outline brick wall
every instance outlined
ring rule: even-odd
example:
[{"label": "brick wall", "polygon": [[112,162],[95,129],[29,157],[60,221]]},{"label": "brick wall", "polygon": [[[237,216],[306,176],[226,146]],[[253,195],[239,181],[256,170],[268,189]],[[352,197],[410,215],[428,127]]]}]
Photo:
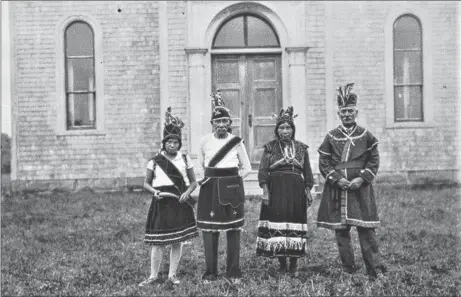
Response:
[{"label": "brick wall", "polygon": [[308,37],[308,44],[310,47],[307,53],[307,112],[299,115],[307,117],[308,137],[309,154],[313,171],[318,173],[318,155],[317,150],[324,136],[326,128],[326,124],[325,87],[325,6],[323,2],[309,1],[307,4],[307,10],[306,33]]},{"label": "brick wall", "polygon": [[[175,113],[186,123],[188,123],[189,114],[188,113],[188,82],[186,74],[187,68],[186,51],[185,53],[187,31],[186,18],[186,5],[185,1],[168,1],[167,5],[168,17],[168,53],[169,101]],[[189,125],[186,124],[182,132],[182,140],[183,146],[182,151],[187,152],[189,129]]]},{"label": "brick wall", "polygon": [[[159,128],[159,72],[158,49],[158,2],[80,2],[71,2],[11,2],[12,11],[11,15],[15,28],[13,53],[16,57],[15,73],[16,77],[17,137],[17,178],[21,180],[34,179],[122,178],[143,175],[146,162],[154,148],[158,148],[158,141],[154,143],[153,138]],[[104,76],[96,79],[104,79],[105,97],[105,135],[76,136],[56,136],[57,100],[66,100],[56,94],[56,29],[63,20],[72,15],[88,16],[99,22],[103,38]]]},{"label": "brick wall", "polygon": [[[359,121],[372,131],[380,141],[381,171],[410,171],[456,169],[456,157],[461,147],[459,140],[456,136],[456,120],[459,115],[457,75],[456,52],[456,23],[457,11],[455,2],[335,2],[333,11],[334,73],[334,86],[355,81],[359,100]],[[405,5],[423,9],[431,13],[433,53],[433,81],[424,83],[432,84],[433,92],[433,101],[435,128],[386,129],[385,67],[384,42],[384,28],[387,15],[392,8]]]},{"label": "brick wall", "polygon": [[[11,2],[11,18],[14,23],[13,50],[17,63],[12,66],[16,79],[16,122],[18,179],[23,180],[114,178],[142,177],[148,157],[159,148],[160,120],[159,75],[160,71],[159,50],[159,2],[55,2]],[[306,114],[308,130],[307,134],[313,170],[317,171],[317,149],[327,130],[327,99],[326,85],[328,80],[327,63],[332,63],[332,87],[354,80],[359,97],[360,122],[372,131],[381,141],[382,171],[407,171],[456,169],[456,158],[461,147],[461,139],[456,136],[456,121],[459,116],[459,103],[456,56],[456,23],[457,11],[455,2],[335,2],[327,12],[327,2],[310,0],[306,5],[306,31],[308,42],[306,78],[308,107]],[[400,5],[413,5],[427,10],[432,14],[433,74],[433,93],[435,129],[386,129],[384,30],[386,18],[391,9]],[[56,136],[57,100],[65,100],[56,94],[56,27],[70,15],[88,15],[100,23],[103,37],[104,78],[105,98],[105,135],[72,135]],[[168,51],[168,100],[176,114],[188,123],[188,96],[187,63],[185,51],[187,32],[186,1],[167,1]],[[326,60],[327,28],[331,29],[331,61]],[[188,126],[183,131],[183,151],[187,151]],[[332,23],[326,23],[330,16]]]}]

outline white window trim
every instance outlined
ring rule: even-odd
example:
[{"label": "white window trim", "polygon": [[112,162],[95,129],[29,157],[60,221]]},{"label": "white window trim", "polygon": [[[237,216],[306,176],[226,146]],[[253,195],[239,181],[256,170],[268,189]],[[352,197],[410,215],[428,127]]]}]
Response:
[{"label": "white window trim", "polygon": [[[430,15],[420,8],[410,7],[402,7],[391,10],[386,19],[384,34],[385,36],[385,88],[386,110],[386,128],[392,129],[405,128],[434,128],[434,100],[433,96],[432,59],[433,52],[432,37],[432,24]],[[393,69],[394,65],[393,56],[393,26],[395,21],[401,16],[406,14],[413,15],[418,18],[421,24],[422,36],[422,49],[423,55],[422,59],[423,81],[423,122],[395,122],[394,117],[394,78]]]},{"label": "white window trim", "polygon": [[[103,56],[102,37],[101,26],[92,17],[78,15],[68,17],[58,23],[56,30],[56,90],[57,110],[56,108],[57,118],[56,135],[60,136],[71,135],[104,135],[104,97],[104,71]],[[66,115],[67,117],[66,103],[65,80],[66,75],[65,70],[64,53],[65,49],[64,36],[64,32],[68,25],[75,21],[82,21],[88,23],[94,31],[94,50],[96,99],[96,129],[86,130],[88,129],[76,130],[67,130]]]}]

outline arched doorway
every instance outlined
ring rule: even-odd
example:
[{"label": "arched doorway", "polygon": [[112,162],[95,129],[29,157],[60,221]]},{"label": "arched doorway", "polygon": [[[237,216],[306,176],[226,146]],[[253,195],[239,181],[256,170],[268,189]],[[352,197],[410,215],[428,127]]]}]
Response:
[{"label": "arched doorway", "polygon": [[235,15],[222,23],[213,39],[211,57],[212,91],[220,90],[227,106],[231,111],[233,123],[233,133],[243,138],[247,148],[253,168],[257,169],[263,149],[262,145],[273,138],[274,122],[271,116],[282,108],[282,84],[281,51],[279,39],[275,31],[268,21],[257,15],[248,13]]}]

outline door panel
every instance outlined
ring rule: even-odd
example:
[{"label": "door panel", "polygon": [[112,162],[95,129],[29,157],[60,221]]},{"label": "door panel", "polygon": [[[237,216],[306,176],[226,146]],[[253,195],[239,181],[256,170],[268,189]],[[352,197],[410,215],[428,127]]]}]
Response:
[{"label": "door panel", "polygon": [[212,63],[212,88],[213,92],[217,90],[221,91],[226,107],[230,109],[230,111],[232,122],[232,133],[240,137],[243,137],[242,116],[245,116],[241,107],[244,101],[245,81],[246,73],[241,68],[244,61],[242,56],[214,56]]},{"label": "door panel", "polygon": [[249,56],[249,69],[248,73],[249,77],[249,114],[252,118],[252,124],[249,130],[249,156],[253,167],[257,169],[263,150],[263,145],[274,138],[275,121],[272,117],[272,113],[277,113],[282,107],[281,63],[280,55],[263,55],[259,56]]},{"label": "door panel", "polygon": [[236,59],[219,59],[218,62],[216,70],[217,76],[216,78],[218,83],[239,83],[239,77],[238,60]]},{"label": "door panel", "polygon": [[278,113],[282,107],[281,64],[281,59],[280,55],[219,55],[213,56],[212,63],[212,91],[220,90],[226,105],[230,110],[233,123],[232,126],[232,133],[243,138],[254,170],[259,166],[260,159],[263,151],[262,145],[273,139],[275,123],[271,116],[274,113]]}]

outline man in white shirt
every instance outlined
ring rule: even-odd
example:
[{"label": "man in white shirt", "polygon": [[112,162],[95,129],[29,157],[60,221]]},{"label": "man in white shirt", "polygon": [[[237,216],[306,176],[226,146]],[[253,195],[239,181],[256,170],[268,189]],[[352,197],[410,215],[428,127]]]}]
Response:
[{"label": "man in white shirt", "polygon": [[197,209],[197,226],[202,229],[204,244],[206,268],[203,280],[213,280],[217,278],[219,232],[226,231],[227,235],[227,267],[226,276],[234,281],[241,277],[239,261],[240,255],[240,232],[244,222],[244,203],[245,197],[243,183],[243,178],[249,174],[251,167],[249,159],[242,139],[228,132],[232,123],[228,109],[225,108],[219,90],[216,94],[212,94],[213,102],[213,112],[211,121],[214,132],[204,136],[201,141],[200,161],[204,171],[204,179],[198,184],[201,184]]}]

